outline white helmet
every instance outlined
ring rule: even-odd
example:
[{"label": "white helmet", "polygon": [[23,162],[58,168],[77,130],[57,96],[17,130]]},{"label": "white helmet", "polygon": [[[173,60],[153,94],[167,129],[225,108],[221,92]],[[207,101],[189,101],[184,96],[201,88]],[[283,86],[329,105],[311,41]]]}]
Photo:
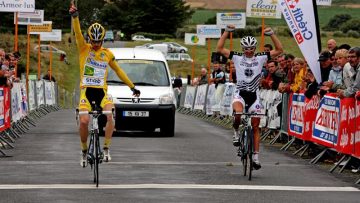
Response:
[{"label": "white helmet", "polygon": [[241,46],[245,48],[250,47],[256,47],[257,43],[257,41],[254,37],[250,36],[246,36],[242,38],[241,41]]}]

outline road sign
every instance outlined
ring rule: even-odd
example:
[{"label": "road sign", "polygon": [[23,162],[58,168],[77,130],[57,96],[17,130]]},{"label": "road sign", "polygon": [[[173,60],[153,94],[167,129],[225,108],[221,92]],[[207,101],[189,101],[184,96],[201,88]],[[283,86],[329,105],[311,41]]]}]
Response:
[{"label": "road sign", "polygon": [[44,21],[44,24],[40,25],[31,25],[29,26],[29,30],[30,34],[41,34],[43,32],[52,32],[52,21]]},{"label": "road sign", "polygon": [[62,30],[58,29],[52,29],[52,32],[46,32],[40,33],[40,41],[61,41],[62,39]]},{"label": "road sign", "polygon": [[[43,24],[44,18],[44,10],[36,10],[33,12],[19,12],[18,15],[18,24],[21,25],[28,25]],[[16,22],[16,15],[14,15],[14,25]]]},{"label": "road sign", "polygon": [[0,12],[34,12],[35,10],[35,0],[2,0],[0,3]]},{"label": "road sign", "polygon": [[246,17],[245,13],[217,13],[217,19],[216,17],[217,22],[217,26],[223,28],[223,30],[226,26],[227,25],[231,25],[229,24],[235,25],[235,28],[245,28],[246,22]]}]

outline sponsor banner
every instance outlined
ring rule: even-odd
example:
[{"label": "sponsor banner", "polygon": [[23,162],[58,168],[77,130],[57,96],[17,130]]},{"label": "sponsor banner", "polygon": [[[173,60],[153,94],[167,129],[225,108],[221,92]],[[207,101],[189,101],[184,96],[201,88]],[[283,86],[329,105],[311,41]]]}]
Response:
[{"label": "sponsor banner", "polygon": [[302,93],[294,93],[290,95],[289,118],[289,126],[288,133],[290,136],[301,137],[304,131],[304,123],[305,103],[305,95]]},{"label": "sponsor banner", "polygon": [[225,89],[225,84],[218,84],[216,89],[215,92],[215,102],[213,106],[212,107],[212,111],[215,112],[220,112],[220,106],[221,100],[223,96]]},{"label": "sponsor banner", "polygon": [[332,0],[316,0],[317,5],[324,6],[331,6]]},{"label": "sponsor banner", "polygon": [[195,97],[196,87],[192,86],[187,86],[185,98],[184,107],[187,108],[191,109],[192,111],[194,102]]},{"label": "sponsor banner", "polygon": [[62,30],[58,29],[52,29],[52,32],[44,32],[40,33],[40,41],[62,41]]},{"label": "sponsor banner", "polygon": [[37,103],[38,106],[45,104],[44,91],[44,81],[36,81],[36,85]]},{"label": "sponsor banner", "polygon": [[22,102],[21,87],[20,83],[14,83],[12,88],[11,91],[11,114],[12,121],[16,122],[17,121],[21,119],[22,113]]},{"label": "sponsor banner", "polygon": [[51,82],[51,86],[52,96],[52,104],[55,105],[56,103],[56,95],[55,86],[55,82]]},{"label": "sponsor banner", "polygon": [[20,83],[21,97],[21,107],[22,117],[26,116],[28,111],[28,104],[27,99],[26,84],[24,83]]},{"label": "sponsor banner", "polygon": [[52,32],[52,21],[44,21],[42,25],[31,25],[29,26],[29,30],[30,34],[41,34],[43,32]]},{"label": "sponsor banner", "polygon": [[[279,129],[280,127],[280,119],[281,119],[279,115],[278,108],[277,108],[280,104],[281,106],[282,98],[281,93],[277,91],[273,90],[267,90],[268,92],[269,97],[266,97],[265,100],[268,106],[269,107],[263,109],[265,112],[265,109],[267,110],[268,123],[267,127],[271,129]],[[262,116],[261,119],[266,121],[266,117]],[[265,106],[262,102],[263,107],[265,107]]]},{"label": "sponsor banner", "polygon": [[199,110],[204,111],[205,107],[206,97],[207,86],[209,85],[205,84],[204,85],[200,85],[197,87],[196,96],[195,100],[194,107],[195,110]]},{"label": "sponsor banner", "polygon": [[1,0],[0,3],[0,12],[34,12],[35,10],[35,0]]},{"label": "sponsor banner", "polygon": [[338,141],[339,134],[340,116],[340,99],[335,96],[331,94],[326,94],[320,101],[319,108],[315,120],[314,128],[312,136],[312,141],[321,145],[329,147],[333,147],[337,145]]},{"label": "sponsor banner", "polygon": [[45,90],[45,104],[48,105],[53,105],[53,98],[54,96],[52,92],[52,87],[51,82],[46,81],[44,82],[45,86],[44,84]]},{"label": "sponsor banner", "polygon": [[235,28],[245,28],[246,24],[246,17],[245,13],[217,13],[217,19],[216,17],[217,22],[217,26],[223,29],[226,28],[227,25],[235,25]]},{"label": "sponsor banner", "polygon": [[4,92],[4,101],[5,109],[4,107],[5,115],[5,126],[6,128],[10,128],[11,126],[11,117],[10,113],[11,107],[11,92],[9,87],[5,87],[3,88]]},{"label": "sponsor banner", "polygon": [[212,107],[215,103],[215,90],[216,92],[215,84],[211,84],[210,86],[209,84],[206,100],[206,114],[208,115],[212,115],[213,113]]},{"label": "sponsor banner", "polygon": [[5,128],[5,110],[4,95],[4,88],[2,87],[0,87],[0,131],[3,131]]},{"label": "sponsor banner", "polygon": [[355,98],[345,98],[341,100],[340,117],[339,136],[337,145],[335,147],[338,152],[351,155],[354,151],[355,128],[355,119],[356,115],[355,104]]},{"label": "sponsor banner", "polygon": [[355,127],[356,133],[355,131],[354,145],[355,148],[353,156],[354,156],[360,159],[360,101],[358,100],[356,100],[356,112]]},{"label": "sponsor banner", "polygon": [[[35,25],[35,24],[39,25],[43,24],[44,18],[44,10],[36,10],[32,12],[22,12],[18,13],[18,25]],[[16,24],[16,15],[14,15],[14,24]]]},{"label": "sponsor banner", "polygon": [[198,34],[192,33],[185,33],[185,44],[188,45],[202,45],[202,46],[206,45],[205,38],[202,37],[197,35]]},{"label": "sponsor banner", "polygon": [[307,99],[306,97],[305,104],[304,123],[304,132],[302,136],[303,137],[298,137],[305,141],[310,141],[312,136],[314,125],[314,120],[315,122],[317,112],[319,107],[320,97],[316,95],[314,95],[311,99]]},{"label": "sponsor banner", "polygon": [[208,38],[220,38],[221,36],[221,28],[219,28],[215,25],[197,25],[197,34],[199,37]]},{"label": "sponsor banner", "polygon": [[[249,17],[255,17],[262,18],[260,17],[269,18],[274,18],[281,19],[281,12],[280,7],[277,0],[247,0],[246,16]],[[296,1],[298,0],[294,0]]]},{"label": "sponsor banner", "polygon": [[321,78],[320,65],[318,61],[317,61],[319,56],[318,49],[318,43],[314,13],[314,9],[312,1],[306,0],[279,0],[279,4],[281,8],[282,13],[300,49],[316,79],[320,84]]},{"label": "sponsor banner", "polygon": [[35,109],[36,109],[35,96],[35,81],[33,81],[29,80],[29,96],[28,94],[29,102],[29,110],[31,111]]},{"label": "sponsor banner", "polygon": [[220,114],[223,115],[229,115],[231,116],[233,114],[232,103],[234,95],[236,85],[232,83],[227,83],[225,84],[225,88],[220,104]]}]

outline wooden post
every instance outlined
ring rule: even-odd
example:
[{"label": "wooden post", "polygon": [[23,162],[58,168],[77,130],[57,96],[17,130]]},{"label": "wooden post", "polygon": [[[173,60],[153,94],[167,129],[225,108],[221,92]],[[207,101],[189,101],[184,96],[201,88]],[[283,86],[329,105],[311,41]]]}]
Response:
[{"label": "wooden post", "polygon": [[41,78],[40,79],[41,75],[41,54],[39,53],[41,53],[40,49],[41,51],[40,47],[41,49],[40,44],[40,33],[38,36],[38,77],[37,77],[39,81]]},{"label": "wooden post", "polygon": [[50,82],[52,78],[52,44],[50,40],[50,47],[49,45],[50,51],[50,65],[49,69],[50,73],[50,80],[49,78]]},{"label": "wooden post", "polygon": [[[230,51],[233,51],[233,32],[230,32]],[[229,81],[232,82],[232,67],[230,64],[229,70],[230,72],[229,77]]]},{"label": "wooden post", "polygon": [[263,38],[265,38],[264,34],[265,24],[265,19],[266,18],[262,17],[262,32],[261,36],[260,51],[263,52],[264,51],[264,47],[265,39]]},{"label": "wooden post", "polygon": [[208,65],[207,63],[208,67],[208,84],[210,84],[210,79],[211,71],[210,73],[211,59],[211,42],[210,38],[207,39],[208,51]]},{"label": "wooden post", "polygon": [[[18,51],[18,12],[17,12],[13,15],[15,15],[15,32],[14,47],[14,51]],[[15,76],[16,78],[17,76],[17,71],[18,65],[16,65],[15,68],[14,72]]]},{"label": "wooden post", "polygon": [[29,92],[29,86],[28,82],[29,78],[27,77],[29,77],[29,73],[30,59],[30,33],[29,31],[30,25],[27,25],[27,54],[26,69],[26,87],[27,95],[29,95],[28,92],[29,94],[28,90]]},{"label": "wooden post", "polygon": [[192,56],[193,60],[192,65],[192,74],[191,81],[193,81],[195,76],[195,64],[196,50],[196,46],[195,44],[192,48]]}]

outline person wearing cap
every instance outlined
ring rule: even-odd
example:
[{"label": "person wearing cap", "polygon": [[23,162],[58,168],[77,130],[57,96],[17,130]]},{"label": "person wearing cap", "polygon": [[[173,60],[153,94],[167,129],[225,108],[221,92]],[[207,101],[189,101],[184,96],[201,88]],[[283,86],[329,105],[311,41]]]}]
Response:
[{"label": "person wearing cap", "polygon": [[344,90],[339,89],[338,91],[337,89],[337,95],[341,98],[354,96],[357,91],[360,91],[360,70],[359,72],[360,64],[360,47],[354,47],[350,49],[347,56],[349,64],[353,67],[356,72],[356,77],[354,83],[352,83],[352,85]]},{"label": "person wearing cap", "polygon": [[321,77],[322,81],[327,81],[329,77],[330,72],[332,67],[332,63],[330,59],[331,57],[331,53],[328,51],[324,51],[320,53],[318,60],[320,63]]}]

